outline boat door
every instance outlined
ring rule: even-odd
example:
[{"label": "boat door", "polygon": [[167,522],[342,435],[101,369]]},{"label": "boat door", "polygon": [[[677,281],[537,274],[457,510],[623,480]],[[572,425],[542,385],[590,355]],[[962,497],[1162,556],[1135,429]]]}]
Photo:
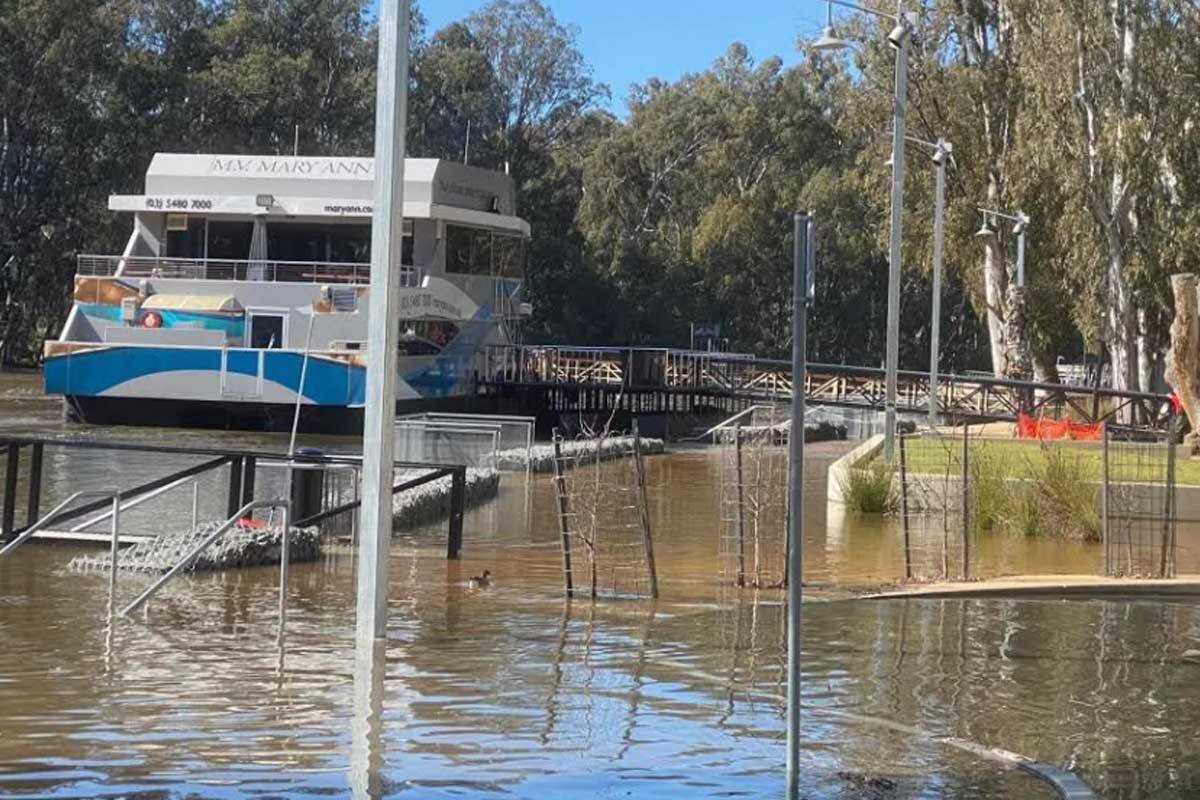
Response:
[{"label": "boat door", "polygon": [[263,396],[266,351],[272,349],[283,349],[286,343],[288,310],[284,308],[254,307],[246,309],[247,321],[244,348],[223,348],[220,369],[220,380],[221,394],[224,399],[247,401],[261,400]]},{"label": "boat door", "polygon": [[247,337],[246,346],[255,349],[281,349],[285,347],[287,332],[288,310],[279,308],[247,308]]}]

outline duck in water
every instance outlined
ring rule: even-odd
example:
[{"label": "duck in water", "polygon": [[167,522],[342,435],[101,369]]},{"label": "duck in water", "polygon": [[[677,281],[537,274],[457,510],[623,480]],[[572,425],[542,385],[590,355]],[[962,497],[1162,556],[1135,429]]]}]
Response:
[{"label": "duck in water", "polygon": [[481,575],[469,577],[468,585],[472,588],[487,588],[490,584],[490,570],[485,569]]}]

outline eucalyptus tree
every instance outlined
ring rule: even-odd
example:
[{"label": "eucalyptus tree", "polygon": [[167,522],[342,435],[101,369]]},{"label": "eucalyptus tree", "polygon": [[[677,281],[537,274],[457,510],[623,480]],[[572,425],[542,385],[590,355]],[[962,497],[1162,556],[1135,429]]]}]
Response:
[{"label": "eucalyptus tree", "polygon": [[591,70],[578,47],[578,30],[558,22],[551,10],[539,0],[495,0],[470,16],[464,23],[487,60],[496,79],[500,111],[499,128],[480,130],[481,135],[490,137],[519,186],[530,174],[528,162],[537,150],[550,150],[563,144],[584,114],[609,98],[609,88],[593,79]]}]

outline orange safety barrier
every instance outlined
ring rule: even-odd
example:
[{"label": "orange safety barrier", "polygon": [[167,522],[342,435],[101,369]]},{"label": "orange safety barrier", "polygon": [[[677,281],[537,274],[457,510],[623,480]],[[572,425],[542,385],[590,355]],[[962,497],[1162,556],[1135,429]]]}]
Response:
[{"label": "orange safety barrier", "polygon": [[1022,412],[1018,417],[1016,428],[1016,437],[1022,439],[1054,440],[1065,439],[1081,441],[1099,441],[1103,434],[1103,423],[1088,424],[1084,423],[1075,423],[1068,420],[1060,420],[1041,418],[1036,419]]}]

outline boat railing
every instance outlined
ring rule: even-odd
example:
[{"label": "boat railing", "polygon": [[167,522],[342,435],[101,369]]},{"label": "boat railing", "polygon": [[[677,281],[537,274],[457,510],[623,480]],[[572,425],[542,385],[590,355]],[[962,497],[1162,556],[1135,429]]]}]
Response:
[{"label": "boat railing", "polygon": [[[135,256],[80,254],[77,258],[77,275],[88,277],[155,278],[202,280],[334,284],[370,284],[370,263],[312,262],[242,259],[194,259],[152,256]],[[401,266],[399,275],[401,287],[416,288],[423,284],[425,271],[416,266]]]}]

